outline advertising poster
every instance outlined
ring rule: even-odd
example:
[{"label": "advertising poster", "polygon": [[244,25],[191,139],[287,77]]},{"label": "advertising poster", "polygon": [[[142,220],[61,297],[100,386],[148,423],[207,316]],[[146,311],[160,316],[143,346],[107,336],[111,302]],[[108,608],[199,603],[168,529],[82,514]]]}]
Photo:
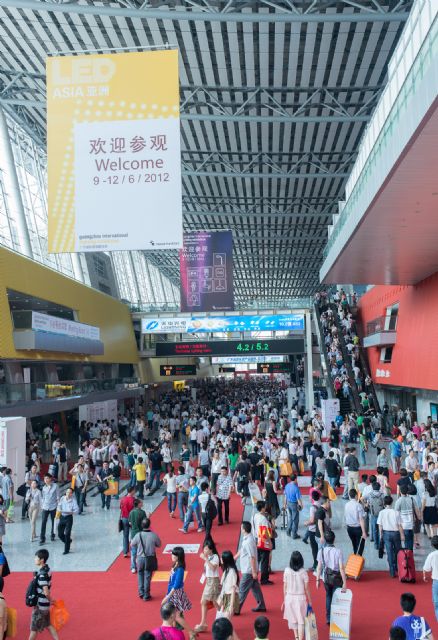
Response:
[{"label": "advertising poster", "polygon": [[184,244],[180,254],[181,302],[181,311],[185,312],[214,311],[227,311],[234,310],[233,271],[233,258],[232,253],[233,243],[231,230],[222,232],[200,232],[184,234]]},{"label": "advertising poster", "polygon": [[48,249],[51,253],[150,249],[180,249],[182,245],[182,212],[178,64],[178,50],[51,57],[47,59],[48,208]]},{"label": "advertising poster", "polygon": [[336,589],[334,593],[331,606],[329,636],[330,640],[349,640],[351,627],[352,599],[353,598],[352,591],[348,589],[344,591],[340,589]]},{"label": "advertising poster", "polygon": [[5,421],[0,421],[0,465],[5,466],[7,465],[7,427]]},{"label": "advertising poster", "polygon": [[321,399],[321,418],[324,425],[326,431],[330,433],[331,423],[334,422],[340,410],[340,403],[339,399],[333,398],[335,399]]}]

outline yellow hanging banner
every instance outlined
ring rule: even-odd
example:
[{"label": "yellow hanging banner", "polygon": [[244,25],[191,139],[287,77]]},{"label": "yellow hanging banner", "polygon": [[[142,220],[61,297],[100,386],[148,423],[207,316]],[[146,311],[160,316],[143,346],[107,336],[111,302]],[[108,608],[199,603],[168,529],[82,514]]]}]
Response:
[{"label": "yellow hanging banner", "polygon": [[177,50],[143,52],[52,57],[47,59],[48,202],[49,214],[48,248],[51,253],[148,249],[182,249],[182,222],[178,58]]}]

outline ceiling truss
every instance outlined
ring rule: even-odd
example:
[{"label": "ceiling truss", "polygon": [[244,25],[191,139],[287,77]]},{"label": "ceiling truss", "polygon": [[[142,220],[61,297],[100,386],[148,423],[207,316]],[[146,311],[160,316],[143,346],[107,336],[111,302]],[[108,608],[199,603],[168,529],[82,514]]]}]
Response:
[{"label": "ceiling truss", "polygon": [[[235,293],[239,305],[259,299],[276,300],[311,295],[318,286],[318,275],[328,227],[336,213],[364,131],[385,86],[387,65],[414,0],[99,0],[0,0],[0,106],[24,128],[41,150],[45,148],[45,55],[75,52],[133,50],[157,47],[179,48],[184,230],[233,230]],[[179,278],[178,251],[146,251],[147,259],[178,285]]]}]

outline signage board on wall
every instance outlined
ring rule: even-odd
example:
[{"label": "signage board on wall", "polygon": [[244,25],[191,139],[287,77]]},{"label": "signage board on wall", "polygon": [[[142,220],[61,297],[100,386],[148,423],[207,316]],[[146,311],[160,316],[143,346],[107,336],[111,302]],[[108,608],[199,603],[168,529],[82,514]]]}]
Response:
[{"label": "signage board on wall", "polygon": [[51,253],[147,249],[151,250],[178,249],[182,247],[182,210],[179,103],[178,51],[174,49],[110,54],[106,53],[69,56],[52,56],[47,59],[47,107],[49,228],[48,247]]},{"label": "signage board on wall", "polygon": [[331,422],[335,422],[336,417],[340,410],[340,403],[339,399],[321,399],[321,418],[327,432],[329,432],[331,426]]},{"label": "signage board on wall", "polygon": [[266,339],[238,341],[226,340],[221,341],[189,342],[161,342],[156,344],[156,356],[194,356],[219,355],[270,354],[293,354],[304,353],[304,339],[293,338],[273,340]]},{"label": "signage board on wall", "polygon": [[106,401],[98,402],[79,406],[79,423],[83,420],[87,422],[95,423],[99,420],[113,420],[117,421],[117,400],[108,400]]},{"label": "signage board on wall", "polygon": [[172,377],[173,376],[178,376],[196,375],[197,372],[196,365],[160,365],[160,376]]},{"label": "signage board on wall", "polygon": [[157,334],[180,333],[220,333],[258,331],[304,331],[304,314],[280,314],[279,315],[251,316],[236,315],[232,316],[224,316],[186,317],[182,316],[169,318],[142,318],[142,334],[153,333]]},{"label": "signage board on wall", "polygon": [[292,370],[292,364],[289,362],[284,362],[280,363],[257,363],[257,373],[265,374],[278,373],[285,373],[290,374]]},{"label": "signage board on wall", "polygon": [[248,355],[246,356],[214,356],[211,358],[212,364],[253,364],[269,362],[283,362],[286,356],[280,355]]},{"label": "signage board on wall", "polygon": [[99,327],[94,326],[69,320],[34,311],[32,311],[32,323],[31,328],[36,331],[41,331],[85,339],[94,340],[100,340],[100,331]]},{"label": "signage board on wall", "polygon": [[180,253],[180,271],[181,311],[186,312],[213,311],[234,311],[233,270],[233,240],[231,231],[211,232],[203,231],[188,234],[184,234],[184,243]]}]

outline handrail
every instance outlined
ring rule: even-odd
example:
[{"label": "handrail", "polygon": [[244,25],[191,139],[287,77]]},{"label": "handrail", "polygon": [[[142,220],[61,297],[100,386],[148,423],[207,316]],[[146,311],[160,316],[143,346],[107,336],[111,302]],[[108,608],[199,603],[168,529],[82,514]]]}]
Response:
[{"label": "handrail", "polygon": [[326,365],[326,381],[328,381],[328,387],[330,390],[332,398],[336,398],[336,394],[332,377],[330,373],[329,359],[327,349],[324,338],[324,333],[322,328],[321,317],[321,312],[318,304],[315,302],[314,306],[315,310],[315,315],[317,319],[318,330],[319,336],[318,340],[319,340],[320,353],[323,353]]},{"label": "handrail", "polygon": [[359,391],[357,387],[348,352],[347,351],[344,337],[336,304],[332,303],[329,303],[329,308],[333,311],[335,323],[338,331],[339,343],[341,347],[342,356],[346,367],[351,386],[352,394],[356,412],[362,412],[362,405],[360,401]]},{"label": "handrail", "polygon": [[126,385],[139,385],[139,379],[132,377],[121,377],[123,378],[71,380],[53,382],[47,381],[32,383],[0,384],[0,406],[7,406],[29,402],[81,396],[96,392],[118,390]]}]

